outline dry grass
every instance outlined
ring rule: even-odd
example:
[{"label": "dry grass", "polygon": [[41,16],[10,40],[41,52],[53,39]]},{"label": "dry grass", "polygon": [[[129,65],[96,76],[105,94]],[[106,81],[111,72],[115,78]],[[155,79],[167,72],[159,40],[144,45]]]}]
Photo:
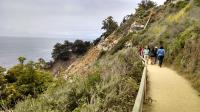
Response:
[{"label": "dry grass", "polygon": [[187,12],[191,9],[192,5],[190,4],[188,4],[188,5],[176,14],[168,16],[166,20],[167,23],[170,24],[174,24],[179,23],[182,19],[186,17],[188,13]]}]

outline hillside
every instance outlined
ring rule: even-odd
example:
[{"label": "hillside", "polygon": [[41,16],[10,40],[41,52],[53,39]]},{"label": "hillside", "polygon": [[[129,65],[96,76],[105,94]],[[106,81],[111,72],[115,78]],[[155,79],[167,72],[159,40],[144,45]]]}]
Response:
[{"label": "hillside", "polygon": [[136,97],[141,76],[143,69],[143,65],[140,61],[136,54],[134,53],[132,49],[127,49],[119,52],[114,55],[108,55],[104,58],[100,59],[92,66],[88,69],[87,73],[81,74],[82,76],[76,75],[69,77],[65,80],[59,80],[52,85],[47,91],[36,99],[29,98],[23,102],[17,104],[14,111],[19,112],[28,112],[35,111],[39,112],[50,111],[57,111],[62,112],[64,111],[69,112],[73,111],[74,112],[91,112],[98,111],[100,112],[105,111],[110,112],[117,111],[121,112],[126,111],[131,111],[133,106],[135,97]]},{"label": "hillside", "polygon": [[165,10],[165,14],[157,21],[152,23],[147,30],[136,35],[139,37],[134,38],[132,42],[137,43],[140,45],[152,45],[157,46],[162,43],[167,52],[165,60],[166,65],[168,66],[176,69],[176,71],[180,72],[190,79],[193,83],[192,83],[195,88],[200,91],[200,81],[199,83],[200,77],[199,78],[200,70],[200,57],[199,59],[200,54],[199,50],[200,46],[200,12],[199,1],[197,0],[193,0],[195,1],[183,1],[173,5],[169,3],[164,6],[159,7],[158,10]]},{"label": "hillside", "polygon": [[[164,62],[165,66],[175,68],[176,71],[180,72],[191,81],[194,87],[199,91],[200,91],[200,46],[200,0],[187,0],[176,2],[172,2],[168,0],[165,5],[159,6],[155,6],[149,3],[148,8],[141,3],[134,14],[129,16],[113,33],[106,38],[101,40],[100,43],[90,49],[85,55],[74,62],[65,70],[61,74],[65,80],[59,78],[46,92],[35,99],[29,98],[23,102],[18,103],[13,111],[20,112],[28,112],[35,111],[39,112],[46,111],[53,111],[60,112],[64,111],[69,112],[111,112],[115,111],[120,112],[127,112],[132,110],[132,109],[137,92],[143,68],[143,64],[137,54],[137,47],[149,45],[152,46],[158,46],[163,45],[166,50],[166,56]],[[127,47],[133,46],[133,48],[129,48]],[[134,23],[139,24],[134,26]],[[139,29],[138,26],[142,26]]]}]

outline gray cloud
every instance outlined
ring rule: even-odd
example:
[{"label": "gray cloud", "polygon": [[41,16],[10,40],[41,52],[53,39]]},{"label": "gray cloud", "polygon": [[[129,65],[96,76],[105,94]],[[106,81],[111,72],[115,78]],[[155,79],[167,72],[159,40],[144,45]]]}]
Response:
[{"label": "gray cloud", "polygon": [[[134,9],[141,0],[0,0],[0,36],[28,36],[35,37],[33,36],[40,37],[64,37],[66,36],[84,38],[96,38],[102,32],[100,28],[101,28],[101,24],[102,20],[108,16],[113,15],[114,19],[120,22],[124,16],[133,12],[134,12]],[[165,0],[156,0],[160,4]]]}]

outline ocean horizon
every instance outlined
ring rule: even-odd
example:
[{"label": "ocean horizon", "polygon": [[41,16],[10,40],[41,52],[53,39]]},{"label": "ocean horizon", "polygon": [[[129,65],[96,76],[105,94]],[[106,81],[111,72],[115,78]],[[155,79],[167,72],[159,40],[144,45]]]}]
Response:
[{"label": "ocean horizon", "polygon": [[46,60],[44,61],[48,61],[52,60],[51,55],[54,45],[59,42],[59,43],[63,43],[65,40],[72,41],[77,40],[74,38],[48,38],[38,37],[34,38],[32,37],[28,38],[22,37],[15,37],[17,38],[11,37],[0,37],[0,66],[7,68],[9,68],[17,64],[18,62],[17,58],[21,56],[26,57],[26,62],[29,61],[36,61],[40,58],[42,58]]}]

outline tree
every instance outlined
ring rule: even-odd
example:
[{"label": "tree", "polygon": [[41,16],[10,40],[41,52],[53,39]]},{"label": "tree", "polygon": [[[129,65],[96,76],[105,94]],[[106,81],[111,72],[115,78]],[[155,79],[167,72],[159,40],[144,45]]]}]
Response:
[{"label": "tree", "polygon": [[136,21],[138,22],[138,20],[140,24],[144,24],[146,23],[142,23],[145,17],[146,18],[148,14],[149,16],[150,11],[149,10],[156,6],[156,3],[150,0],[146,1],[148,2],[142,1],[142,2],[138,4],[138,8],[136,10],[135,16],[140,18]]},{"label": "tree", "polygon": [[136,9],[136,13],[140,12],[144,12],[151,8],[155,7],[156,5],[156,3],[150,0],[146,2],[144,1],[142,1],[142,2],[138,4],[138,8]]},{"label": "tree", "polygon": [[73,44],[72,51],[73,53],[78,55],[82,55],[87,52],[90,46],[90,42],[86,41],[85,42],[81,40],[76,40]]},{"label": "tree", "polygon": [[58,60],[62,60],[66,61],[71,58],[72,54],[75,55],[82,55],[87,52],[91,45],[92,44],[88,41],[77,40],[73,43],[68,41],[65,41],[62,45],[61,43],[57,43],[54,47],[52,54],[52,56],[55,61]]},{"label": "tree", "polygon": [[107,19],[103,20],[103,24],[102,22],[103,25],[101,29],[105,30],[106,31],[102,34],[102,38],[104,35],[105,39],[107,37],[115,31],[118,27],[118,26],[117,22],[114,21],[112,16],[108,16],[110,17],[107,17]]},{"label": "tree", "polygon": [[157,4],[154,2],[150,0],[148,2],[147,0],[146,6],[146,10],[147,10],[156,6]]},{"label": "tree", "polygon": [[55,60],[64,60],[64,61],[68,60],[71,56],[71,52],[73,43],[69,42],[70,41],[65,41],[64,44],[58,43],[55,45],[52,53],[52,58]]},{"label": "tree", "polygon": [[24,57],[19,57],[18,60],[22,66],[24,63],[24,61],[27,59]]}]

